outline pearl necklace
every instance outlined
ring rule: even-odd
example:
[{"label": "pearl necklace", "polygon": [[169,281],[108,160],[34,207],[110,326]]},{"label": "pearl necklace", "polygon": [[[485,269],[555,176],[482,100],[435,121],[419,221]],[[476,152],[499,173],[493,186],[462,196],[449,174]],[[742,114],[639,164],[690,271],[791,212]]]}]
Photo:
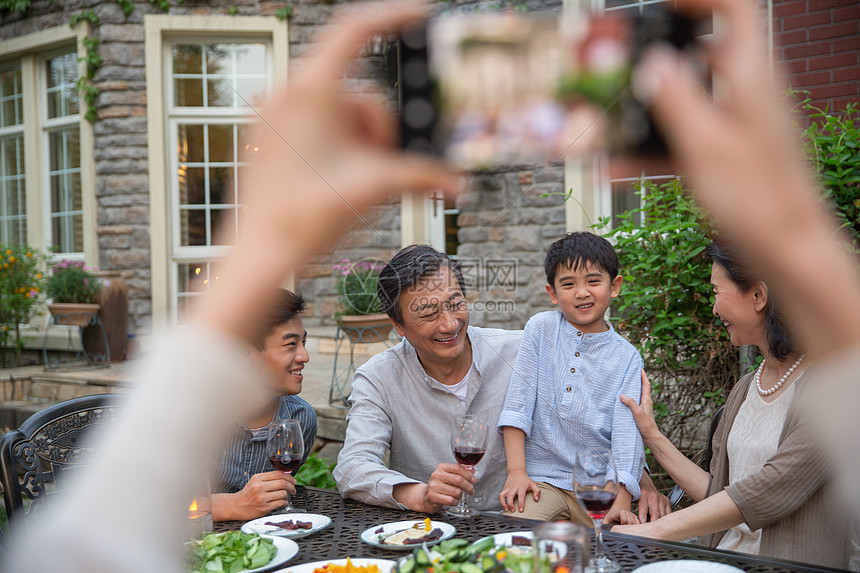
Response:
[{"label": "pearl necklace", "polygon": [[805,354],[800,356],[797,360],[785,373],[774,386],[766,390],[761,387],[761,375],[765,367],[766,360],[763,360],[761,364],[754,374],[754,379],[758,393],[762,396],[767,396],[777,391],[782,386],[795,370],[805,357]]}]

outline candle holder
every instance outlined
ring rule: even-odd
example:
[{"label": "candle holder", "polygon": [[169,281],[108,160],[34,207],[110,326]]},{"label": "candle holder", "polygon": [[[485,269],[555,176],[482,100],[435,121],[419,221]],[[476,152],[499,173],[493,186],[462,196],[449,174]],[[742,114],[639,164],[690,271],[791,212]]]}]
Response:
[{"label": "candle holder", "polygon": [[201,537],[203,533],[212,532],[214,528],[212,515],[211,496],[211,491],[208,479],[205,479],[198,489],[197,493],[189,505],[187,510],[188,528],[189,535],[193,540]]}]

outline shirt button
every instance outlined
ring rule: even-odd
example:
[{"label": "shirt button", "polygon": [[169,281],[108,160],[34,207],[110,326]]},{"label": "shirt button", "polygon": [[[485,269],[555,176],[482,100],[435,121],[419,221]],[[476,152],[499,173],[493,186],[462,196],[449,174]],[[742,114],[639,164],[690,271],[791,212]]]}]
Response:
[{"label": "shirt button", "polygon": [[579,357],[580,355],[580,353],[579,352],[575,352],[575,357]]},{"label": "shirt button", "polygon": [[572,388],[573,387],[569,386],[565,388],[566,392],[571,392]]},{"label": "shirt button", "polygon": [[582,334],[582,333],[578,331],[577,334],[577,336],[581,336]]},{"label": "shirt button", "polygon": [[247,477],[248,477],[248,472],[246,472],[248,471],[244,472],[244,476]]},{"label": "shirt button", "polygon": [[575,371],[575,368],[572,367],[570,370],[571,373],[575,373],[576,369]]}]

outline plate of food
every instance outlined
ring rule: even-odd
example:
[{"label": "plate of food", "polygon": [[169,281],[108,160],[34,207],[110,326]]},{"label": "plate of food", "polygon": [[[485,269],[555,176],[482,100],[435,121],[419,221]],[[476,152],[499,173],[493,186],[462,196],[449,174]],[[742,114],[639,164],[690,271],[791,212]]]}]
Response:
[{"label": "plate of food", "polygon": [[[496,543],[495,536],[489,536],[471,544],[464,539],[448,539],[431,548],[421,546],[415,549],[413,554],[400,559],[391,573],[433,573],[439,571],[465,573],[534,573],[533,555],[531,546],[513,546],[513,537],[525,533],[530,536],[532,532],[515,532],[510,534],[500,534],[503,543]],[[551,570],[551,564],[554,560],[549,554],[542,557],[545,562],[544,570]],[[508,540],[511,544],[504,543]]]},{"label": "plate of food", "polygon": [[[198,540],[194,540],[186,544],[190,547],[189,571],[193,573],[204,573],[214,571],[232,571],[239,566],[238,573],[254,573],[282,565],[294,557],[299,551],[298,545],[293,540],[237,531],[230,531],[222,533],[210,533]],[[235,565],[238,561],[242,565]]]},{"label": "plate of food", "polygon": [[281,573],[389,573],[396,562],[391,560],[363,558],[345,558],[307,563],[294,566],[281,570]]},{"label": "plate of food", "polygon": [[[532,548],[533,531],[515,531],[497,534],[480,539],[473,544],[477,546],[488,543],[488,540],[492,540],[493,545],[496,549],[507,548],[509,552],[514,549],[518,552],[531,554]],[[552,543],[553,547],[550,554],[556,559],[566,556],[567,548],[563,542],[558,541],[546,540],[545,543]],[[544,552],[550,552],[546,548]]]},{"label": "plate of food", "polygon": [[411,550],[416,546],[424,544],[431,545],[453,537],[456,532],[455,527],[445,522],[434,521],[427,519],[394,522],[378,525],[370,528],[361,533],[360,537],[364,542],[377,547],[395,550]]},{"label": "plate of food", "polygon": [[245,523],[241,528],[242,532],[273,536],[297,538],[312,534],[330,525],[332,520],[326,515],[306,513],[291,513],[285,514],[268,515]]},{"label": "plate of food", "polygon": [[533,533],[532,531],[516,531],[514,532],[508,532],[497,534],[480,539],[474,544],[478,544],[484,542],[489,539],[493,540],[495,546],[520,547],[524,547],[531,548]]}]

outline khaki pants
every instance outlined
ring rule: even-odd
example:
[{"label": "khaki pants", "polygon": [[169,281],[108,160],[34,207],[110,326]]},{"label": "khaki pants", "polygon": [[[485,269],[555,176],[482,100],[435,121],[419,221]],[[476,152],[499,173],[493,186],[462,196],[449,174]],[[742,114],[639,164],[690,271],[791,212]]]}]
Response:
[{"label": "khaki pants", "polygon": [[540,500],[536,503],[531,492],[526,492],[523,512],[516,511],[512,512],[505,511],[502,515],[545,521],[568,520],[592,528],[594,525],[592,520],[576,499],[574,492],[562,489],[543,482],[536,482],[540,490]]}]

